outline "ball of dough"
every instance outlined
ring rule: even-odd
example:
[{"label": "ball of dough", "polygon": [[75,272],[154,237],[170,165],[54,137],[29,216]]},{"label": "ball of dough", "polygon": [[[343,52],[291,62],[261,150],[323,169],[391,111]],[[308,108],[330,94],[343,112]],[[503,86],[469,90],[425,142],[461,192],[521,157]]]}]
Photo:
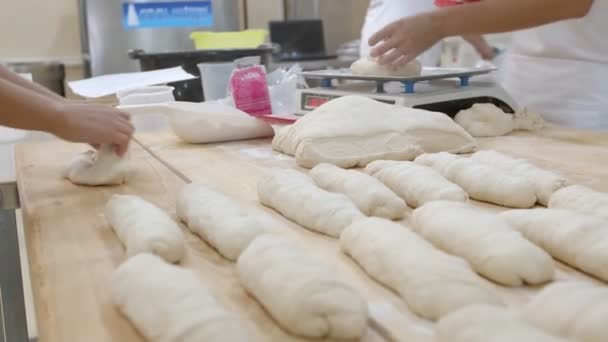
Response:
[{"label": "ball of dough", "polygon": [[78,155],[69,162],[64,168],[61,175],[75,184],[91,186],[112,185],[118,185],[123,184],[126,180],[128,172],[128,162],[126,158],[118,156],[114,151],[111,145],[102,145],[98,151],[88,151]]},{"label": "ball of dough", "polygon": [[391,77],[407,77],[418,76],[421,74],[422,68],[421,63],[416,60],[402,66],[381,65],[377,63],[377,58],[364,57],[352,63],[351,68],[353,75],[366,76]]}]

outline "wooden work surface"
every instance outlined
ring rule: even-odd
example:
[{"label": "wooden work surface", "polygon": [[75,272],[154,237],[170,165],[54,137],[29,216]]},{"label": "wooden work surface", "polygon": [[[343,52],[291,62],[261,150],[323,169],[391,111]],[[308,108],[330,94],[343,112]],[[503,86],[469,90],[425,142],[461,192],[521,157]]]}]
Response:
[{"label": "wooden work surface", "polygon": [[[108,287],[110,274],[124,259],[123,248],[101,214],[106,201],[115,193],[137,194],[175,215],[175,196],[183,182],[134,143],[130,152],[133,168],[129,183],[119,187],[91,188],[75,186],[59,177],[61,165],[86,147],[59,142],[42,144],[19,145],[16,154],[18,180],[23,207],[35,300],[41,341],[116,341],[127,342],[143,340],[110,303]],[[371,316],[385,328],[396,341],[433,341],[433,324],[412,314],[400,297],[371,279],[351,260],[340,252],[337,240],[304,229],[257,203],[256,182],[259,175],[270,167],[296,167],[293,159],[271,151],[269,140],[206,145],[189,145],[182,143],[169,132],[139,135],[138,139],[148,146],[154,153],[192,180],[212,183],[244,205],[268,213],[267,227],[272,231],[293,239],[312,252],[321,255],[336,267],[338,276],[360,291],[369,303]],[[516,156],[524,157],[548,169],[560,171],[574,181],[608,192],[608,135],[585,134],[549,129],[536,134],[518,133],[511,136],[480,140],[481,147],[494,149]],[[212,290],[227,308],[254,322],[257,327],[259,341],[286,341],[299,340],[283,332],[255,300],[248,296],[240,286],[233,264],[222,258],[211,248],[194,235],[187,233],[188,252],[182,265],[196,271],[202,282]],[[501,294],[510,305],[521,306],[540,289],[531,287],[510,289],[500,287]],[[556,262],[559,279],[592,279]],[[383,341],[374,329],[370,328],[364,341]],[[495,209],[487,204],[479,207]]]}]

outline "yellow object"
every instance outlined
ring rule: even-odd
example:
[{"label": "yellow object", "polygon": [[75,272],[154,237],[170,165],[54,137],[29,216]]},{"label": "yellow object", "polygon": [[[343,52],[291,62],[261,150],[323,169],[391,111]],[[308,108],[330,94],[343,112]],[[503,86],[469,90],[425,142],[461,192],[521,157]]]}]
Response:
[{"label": "yellow object", "polygon": [[191,33],[190,37],[194,42],[196,50],[213,49],[249,48],[256,48],[265,42],[268,31],[261,29],[250,29],[250,30],[230,32],[195,32]]}]

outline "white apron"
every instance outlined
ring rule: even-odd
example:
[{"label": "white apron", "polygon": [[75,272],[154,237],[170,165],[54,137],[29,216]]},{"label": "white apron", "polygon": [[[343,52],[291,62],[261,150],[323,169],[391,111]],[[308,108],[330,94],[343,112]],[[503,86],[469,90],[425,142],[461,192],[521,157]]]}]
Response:
[{"label": "white apron", "polygon": [[580,19],[568,20],[514,33],[513,45],[504,65],[504,87],[521,106],[542,114],[547,121],[561,125],[582,129],[608,131],[608,0],[595,0],[592,8],[586,17]]},{"label": "white apron", "polygon": [[[434,0],[371,0],[370,4],[361,33],[361,41],[360,52],[361,56],[369,56],[371,49],[368,43],[370,37],[384,27],[389,24],[404,17],[416,15],[423,12],[435,10]],[[437,44],[419,57],[418,60],[425,66],[437,66],[441,55],[441,46]]]}]

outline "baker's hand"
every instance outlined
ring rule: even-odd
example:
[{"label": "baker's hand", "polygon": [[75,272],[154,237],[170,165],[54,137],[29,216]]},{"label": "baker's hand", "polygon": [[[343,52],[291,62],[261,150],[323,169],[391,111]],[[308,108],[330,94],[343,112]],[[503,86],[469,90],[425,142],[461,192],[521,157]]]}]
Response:
[{"label": "baker's hand", "polygon": [[130,121],[129,115],[109,106],[96,104],[89,104],[77,102],[65,101],[60,107],[56,117],[57,119],[53,133],[59,137],[69,141],[88,143],[93,146],[97,146],[101,144],[113,144],[116,148],[116,152],[122,156],[127,151],[129,143],[134,131],[134,128]]},{"label": "baker's hand", "polygon": [[441,34],[435,19],[430,15],[424,13],[419,15],[410,17],[403,18],[388,25],[372,36],[369,40],[369,45],[374,47],[371,53],[371,57],[378,57],[378,63],[384,65],[390,64],[399,65],[403,65],[409,63],[436,43],[443,38]]}]

